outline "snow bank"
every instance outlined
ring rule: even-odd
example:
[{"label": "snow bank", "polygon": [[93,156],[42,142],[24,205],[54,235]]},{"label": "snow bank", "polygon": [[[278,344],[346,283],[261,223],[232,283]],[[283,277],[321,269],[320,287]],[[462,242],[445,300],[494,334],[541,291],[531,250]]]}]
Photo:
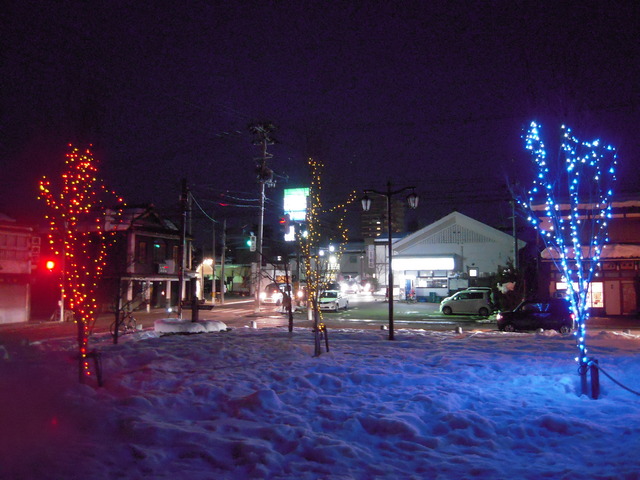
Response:
[{"label": "snow bank", "polygon": [[[127,335],[127,341],[114,346],[108,337],[91,339],[102,353],[105,387],[77,384],[75,364],[68,359],[74,350],[73,338],[28,346],[4,346],[10,358],[0,361],[3,388],[0,400],[3,440],[0,444],[0,478],[185,479],[355,479],[600,478],[638,478],[640,462],[634,453],[640,448],[638,397],[602,376],[602,398],[597,401],[578,395],[574,340],[572,336],[475,331],[459,333],[397,330],[395,341],[387,341],[386,331],[334,330],[329,333],[331,351],[314,358],[313,335],[308,329],[236,329],[222,335]],[[598,332],[589,336],[590,351],[606,371],[622,383],[637,389],[640,385],[640,337],[630,334]]]},{"label": "snow bank", "polygon": [[220,321],[212,320],[193,322],[189,320],[183,320],[175,318],[167,318],[163,319],[159,319],[154,322],[154,331],[160,334],[184,334],[205,333],[225,331],[228,329],[226,324]]}]

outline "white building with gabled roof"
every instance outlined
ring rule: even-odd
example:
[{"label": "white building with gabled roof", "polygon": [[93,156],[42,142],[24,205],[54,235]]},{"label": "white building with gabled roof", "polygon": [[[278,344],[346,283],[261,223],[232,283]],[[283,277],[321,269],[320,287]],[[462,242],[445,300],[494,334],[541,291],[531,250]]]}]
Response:
[{"label": "white building with gabled roof", "polygon": [[[451,290],[457,290],[469,286],[469,279],[489,276],[497,272],[499,266],[505,266],[515,258],[515,250],[525,246],[525,242],[515,240],[512,236],[456,211],[441,219],[403,238],[393,242],[393,251],[392,266],[394,274],[394,294],[402,298],[410,291],[414,290],[418,299],[436,301],[436,298],[448,295]],[[375,272],[381,284],[386,285],[388,259],[387,246],[376,240],[375,249]],[[368,255],[371,268],[371,255]]]}]

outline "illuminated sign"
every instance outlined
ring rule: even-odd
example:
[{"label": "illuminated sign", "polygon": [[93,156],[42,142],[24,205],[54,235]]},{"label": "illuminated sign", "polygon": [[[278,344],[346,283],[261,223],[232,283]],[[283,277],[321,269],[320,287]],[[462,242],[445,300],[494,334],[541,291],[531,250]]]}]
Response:
[{"label": "illuminated sign", "polygon": [[285,215],[289,215],[290,221],[303,221],[305,220],[307,204],[307,198],[309,195],[309,188],[292,188],[288,189],[284,189],[284,211]]}]

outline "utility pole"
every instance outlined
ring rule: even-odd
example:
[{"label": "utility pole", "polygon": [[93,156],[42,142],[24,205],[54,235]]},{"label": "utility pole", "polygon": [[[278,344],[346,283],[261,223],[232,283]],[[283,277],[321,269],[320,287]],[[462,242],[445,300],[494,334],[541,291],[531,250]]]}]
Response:
[{"label": "utility pole", "polygon": [[267,165],[267,160],[273,157],[267,151],[267,146],[275,143],[272,134],[276,127],[270,123],[266,122],[264,123],[257,123],[250,125],[249,130],[254,136],[254,144],[262,146],[262,156],[255,159],[257,179],[260,184],[260,214],[256,255],[254,282],[255,308],[257,314],[260,310],[260,293],[262,274],[263,248],[264,217],[265,207],[265,190],[267,186],[273,187],[275,183],[273,179],[273,171]]},{"label": "utility pole", "polygon": [[518,269],[518,246],[516,230],[516,226],[515,205],[515,201],[511,200],[512,208],[512,230],[514,241],[514,265],[516,272]]},{"label": "utility pole", "polygon": [[226,217],[223,221],[222,243],[221,262],[221,286],[220,290],[221,300],[221,305],[224,305],[225,285],[226,285],[225,278],[225,263],[226,259],[225,255],[226,249]]},{"label": "utility pole", "polygon": [[178,289],[177,310],[178,318],[182,319],[182,303],[184,292],[184,286],[186,262],[186,245],[187,227],[188,197],[189,193],[186,179],[183,179],[180,199],[181,211],[181,228],[179,256],[178,283],[179,281]]},{"label": "utility pole", "polygon": [[216,238],[215,219],[212,222],[212,262],[211,266],[212,270],[212,304],[215,305],[216,293],[215,275],[216,257]]}]

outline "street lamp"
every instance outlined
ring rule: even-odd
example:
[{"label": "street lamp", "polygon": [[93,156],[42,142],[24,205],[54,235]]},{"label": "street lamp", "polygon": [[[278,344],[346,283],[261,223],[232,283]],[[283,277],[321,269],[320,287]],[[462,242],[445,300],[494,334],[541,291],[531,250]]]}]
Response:
[{"label": "street lamp", "polygon": [[392,257],[393,253],[392,244],[392,217],[391,200],[392,196],[412,189],[412,193],[407,196],[407,202],[410,208],[414,209],[418,207],[419,196],[413,191],[416,187],[406,187],[396,190],[391,190],[391,182],[387,181],[387,191],[378,191],[370,189],[364,190],[364,196],[361,200],[363,211],[369,211],[371,204],[371,198],[367,195],[371,193],[386,197],[387,205],[388,246],[388,302],[389,340],[394,340],[393,307],[393,280]]}]

